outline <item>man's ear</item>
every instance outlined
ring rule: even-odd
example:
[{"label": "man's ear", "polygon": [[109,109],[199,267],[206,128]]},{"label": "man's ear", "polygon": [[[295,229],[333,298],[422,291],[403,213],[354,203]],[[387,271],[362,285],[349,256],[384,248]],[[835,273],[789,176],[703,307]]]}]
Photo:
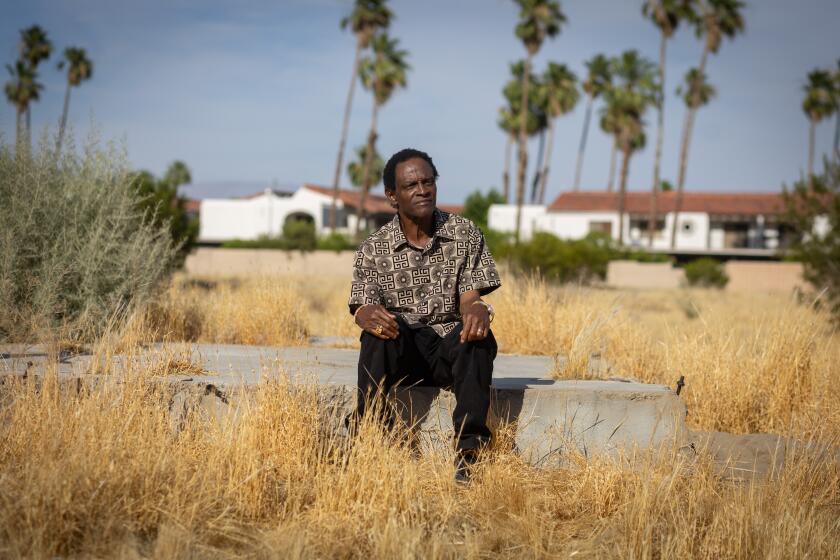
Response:
[{"label": "man's ear", "polygon": [[396,196],[396,192],[397,191],[393,190],[386,189],[385,192],[387,198],[392,207],[396,209],[397,207]]}]

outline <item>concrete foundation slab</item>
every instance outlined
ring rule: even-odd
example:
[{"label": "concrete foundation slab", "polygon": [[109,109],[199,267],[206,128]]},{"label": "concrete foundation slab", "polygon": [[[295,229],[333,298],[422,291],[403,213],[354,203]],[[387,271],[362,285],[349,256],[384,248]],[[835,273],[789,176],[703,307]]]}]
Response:
[{"label": "concrete foundation slab", "polygon": [[[569,453],[618,455],[623,452],[652,449],[686,440],[685,406],[669,387],[622,380],[554,380],[553,373],[564,366],[564,359],[545,356],[499,355],[495,361],[490,425],[497,428],[506,423],[514,423],[516,448],[532,465],[558,466]],[[172,410],[177,413],[198,406],[211,418],[219,418],[238,406],[238,399],[258,391],[261,383],[284,376],[297,383],[316,382],[328,393],[333,404],[346,412],[354,405],[358,350],[316,347],[281,348],[226,345],[190,344],[152,348],[133,358],[136,366],[152,368],[162,360],[178,359],[189,364],[190,374],[168,375],[161,379],[177,387]],[[405,420],[418,428],[424,446],[449,446],[454,434],[451,415],[455,402],[451,393],[434,387],[414,387],[399,390],[396,395]],[[44,366],[45,354],[34,349],[6,348],[0,358],[0,372],[19,374],[35,373]],[[61,376],[67,379],[85,377],[94,365],[92,356],[66,357],[57,364]],[[113,373],[127,367],[128,357],[118,357],[109,364]],[[609,370],[604,363],[593,358],[591,367],[603,373]]]}]

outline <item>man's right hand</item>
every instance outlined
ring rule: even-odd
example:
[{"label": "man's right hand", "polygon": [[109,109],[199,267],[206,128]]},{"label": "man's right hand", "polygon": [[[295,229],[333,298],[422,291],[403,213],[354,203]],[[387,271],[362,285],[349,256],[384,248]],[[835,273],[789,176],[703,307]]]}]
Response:
[{"label": "man's right hand", "polygon": [[362,307],[355,315],[355,321],[357,325],[367,332],[382,339],[396,339],[399,335],[399,328],[395,315],[387,311],[384,306],[376,304],[369,304]]}]

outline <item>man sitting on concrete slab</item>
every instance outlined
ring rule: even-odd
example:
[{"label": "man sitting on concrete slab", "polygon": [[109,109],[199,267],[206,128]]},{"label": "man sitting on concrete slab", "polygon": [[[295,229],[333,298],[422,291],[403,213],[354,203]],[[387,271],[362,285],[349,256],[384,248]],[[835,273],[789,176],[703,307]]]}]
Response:
[{"label": "man sitting on concrete slab", "polygon": [[489,406],[493,364],[498,349],[489,325],[493,317],[492,306],[480,298],[501,286],[497,269],[480,230],[468,219],[436,209],[438,173],[430,155],[418,150],[404,149],[392,155],[382,173],[386,196],[397,212],[393,220],[369,236],[358,249],[355,260],[349,308],[362,332],[358,371],[358,399],[356,417],[361,418],[375,393],[387,394],[396,385],[423,385],[450,388],[457,399],[453,417],[458,455],[456,479],[466,480],[477,450],[489,442],[491,433],[486,424]]}]

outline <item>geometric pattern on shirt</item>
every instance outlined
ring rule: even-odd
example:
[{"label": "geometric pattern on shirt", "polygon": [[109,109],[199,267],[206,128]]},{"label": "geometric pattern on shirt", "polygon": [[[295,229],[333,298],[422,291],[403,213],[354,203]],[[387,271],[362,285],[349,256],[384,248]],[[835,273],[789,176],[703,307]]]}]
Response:
[{"label": "geometric pattern on shirt", "polygon": [[381,304],[393,313],[401,315],[410,326],[430,325],[441,337],[453,330],[461,318],[458,306],[460,293],[476,289],[483,295],[495,290],[501,283],[496,265],[479,228],[468,219],[436,209],[434,213],[434,234],[424,248],[410,246],[402,230],[398,214],[388,223],[372,234],[359,246],[354,263],[352,284],[348,303],[351,314],[362,304]]}]

